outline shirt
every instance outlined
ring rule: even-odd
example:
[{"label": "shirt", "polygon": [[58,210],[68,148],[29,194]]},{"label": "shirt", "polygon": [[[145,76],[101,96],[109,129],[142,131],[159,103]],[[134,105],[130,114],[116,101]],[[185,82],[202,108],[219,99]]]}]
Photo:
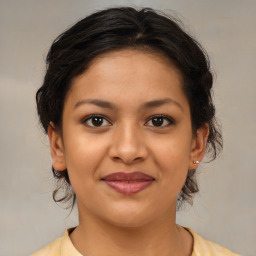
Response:
[{"label": "shirt", "polygon": [[[57,239],[53,242],[48,245],[37,252],[31,255],[32,256],[84,256],[78,252],[72,243],[70,239],[69,234],[72,229],[68,229],[63,236]],[[207,240],[201,237],[200,235],[196,234],[193,230],[186,228],[192,235],[194,240],[192,256],[238,256],[240,255],[234,253],[227,249],[213,242]]]}]

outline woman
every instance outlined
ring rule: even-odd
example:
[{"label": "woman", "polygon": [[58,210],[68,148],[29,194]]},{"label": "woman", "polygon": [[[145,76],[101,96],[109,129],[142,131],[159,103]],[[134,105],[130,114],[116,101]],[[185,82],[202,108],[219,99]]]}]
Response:
[{"label": "woman", "polygon": [[[71,200],[73,208],[76,199],[79,213],[79,225],[66,231],[63,237],[58,239],[38,252],[33,256],[46,255],[163,255],[204,255],[237,255],[222,247],[204,239],[191,230],[180,226],[175,223],[176,210],[184,200],[191,202],[192,196],[198,189],[194,174],[206,151],[214,159],[222,145],[221,134],[216,124],[214,107],[211,99],[212,77],[208,59],[200,45],[179,27],[176,22],[150,9],[136,10],[132,8],[112,8],[95,13],[80,21],[56,39],[47,55],[47,70],[43,84],[37,93],[37,104],[39,117],[43,127],[49,137],[51,148],[53,174],[63,185],[53,192],[55,201],[62,202]],[[59,188],[66,187],[66,194],[62,197],[58,197]]]}]

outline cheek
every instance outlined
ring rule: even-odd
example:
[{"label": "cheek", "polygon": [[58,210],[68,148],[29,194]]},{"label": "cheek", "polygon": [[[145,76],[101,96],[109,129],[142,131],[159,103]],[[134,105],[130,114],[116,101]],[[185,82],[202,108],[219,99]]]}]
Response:
[{"label": "cheek", "polygon": [[96,139],[83,136],[69,136],[65,143],[65,158],[68,171],[71,183],[74,190],[85,189],[89,186],[91,190],[93,186],[93,182],[99,180],[99,173],[96,171],[101,164],[103,160],[106,153],[106,146],[104,146],[104,143],[98,143]]},{"label": "cheek", "polygon": [[154,156],[154,160],[156,164],[160,170],[158,173],[160,182],[162,183],[164,187],[170,194],[177,195],[180,191],[183,186],[186,179],[189,165],[190,161],[190,139],[185,137],[183,133],[183,137],[178,137],[166,139],[156,144],[158,145],[155,149],[153,154]]},{"label": "cheek", "polygon": [[89,136],[80,132],[81,133],[74,133],[71,135],[66,136],[65,145],[65,158],[67,162],[67,165],[74,166],[72,165],[77,165],[78,169],[87,167],[89,169],[96,164],[105,152],[105,146],[104,139],[100,138],[97,138],[100,136]]},{"label": "cheek", "polygon": [[189,165],[191,149],[191,138],[183,134],[180,136],[177,134],[174,135],[169,137],[166,137],[156,143],[154,143],[154,151],[153,155],[155,156],[155,161],[158,161],[165,166],[169,166],[167,167],[174,170],[176,169],[178,170],[181,169],[187,169]]}]

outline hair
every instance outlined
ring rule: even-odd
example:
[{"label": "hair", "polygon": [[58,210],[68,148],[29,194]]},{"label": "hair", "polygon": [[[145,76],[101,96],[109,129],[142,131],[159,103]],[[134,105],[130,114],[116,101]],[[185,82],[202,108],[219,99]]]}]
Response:
[{"label": "hair", "polygon": [[[54,128],[61,132],[62,128],[62,117],[65,98],[72,84],[73,79],[83,73],[89,66],[94,58],[104,53],[128,48],[163,54],[176,66],[183,76],[183,90],[188,100],[190,108],[192,130],[195,135],[199,128],[209,124],[209,135],[207,143],[207,153],[211,160],[215,159],[222,146],[222,136],[216,119],[211,90],[213,83],[213,76],[211,72],[209,59],[206,53],[199,43],[182,28],[182,23],[174,18],[149,8],[144,8],[139,10],[129,7],[111,8],[96,12],[78,22],[55,39],[48,53],[46,60],[47,68],[43,83],[37,92],[36,96],[37,108],[40,121],[46,133],[51,121],[54,125]],[[71,187],[67,170],[56,170],[52,168],[53,175],[60,183],[53,193],[54,202],[68,202],[72,197],[72,209],[76,200],[76,196]],[[188,170],[187,178],[178,198],[179,206],[184,201],[191,203],[193,194],[199,191],[194,170]],[[64,194],[57,196],[64,186]]]}]

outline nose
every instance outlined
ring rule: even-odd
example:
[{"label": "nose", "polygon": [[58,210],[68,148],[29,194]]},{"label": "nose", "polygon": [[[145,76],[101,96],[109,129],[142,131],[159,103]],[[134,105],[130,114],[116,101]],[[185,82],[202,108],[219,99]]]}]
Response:
[{"label": "nose", "polygon": [[148,151],[146,146],[146,142],[143,138],[143,136],[142,132],[139,127],[136,127],[136,125],[128,124],[129,123],[125,123],[121,125],[118,126],[120,127],[116,127],[115,131],[113,134],[110,150],[109,151],[109,155],[114,161],[118,161],[122,162],[126,164],[131,164],[135,162],[139,162],[147,158],[148,154]]}]

